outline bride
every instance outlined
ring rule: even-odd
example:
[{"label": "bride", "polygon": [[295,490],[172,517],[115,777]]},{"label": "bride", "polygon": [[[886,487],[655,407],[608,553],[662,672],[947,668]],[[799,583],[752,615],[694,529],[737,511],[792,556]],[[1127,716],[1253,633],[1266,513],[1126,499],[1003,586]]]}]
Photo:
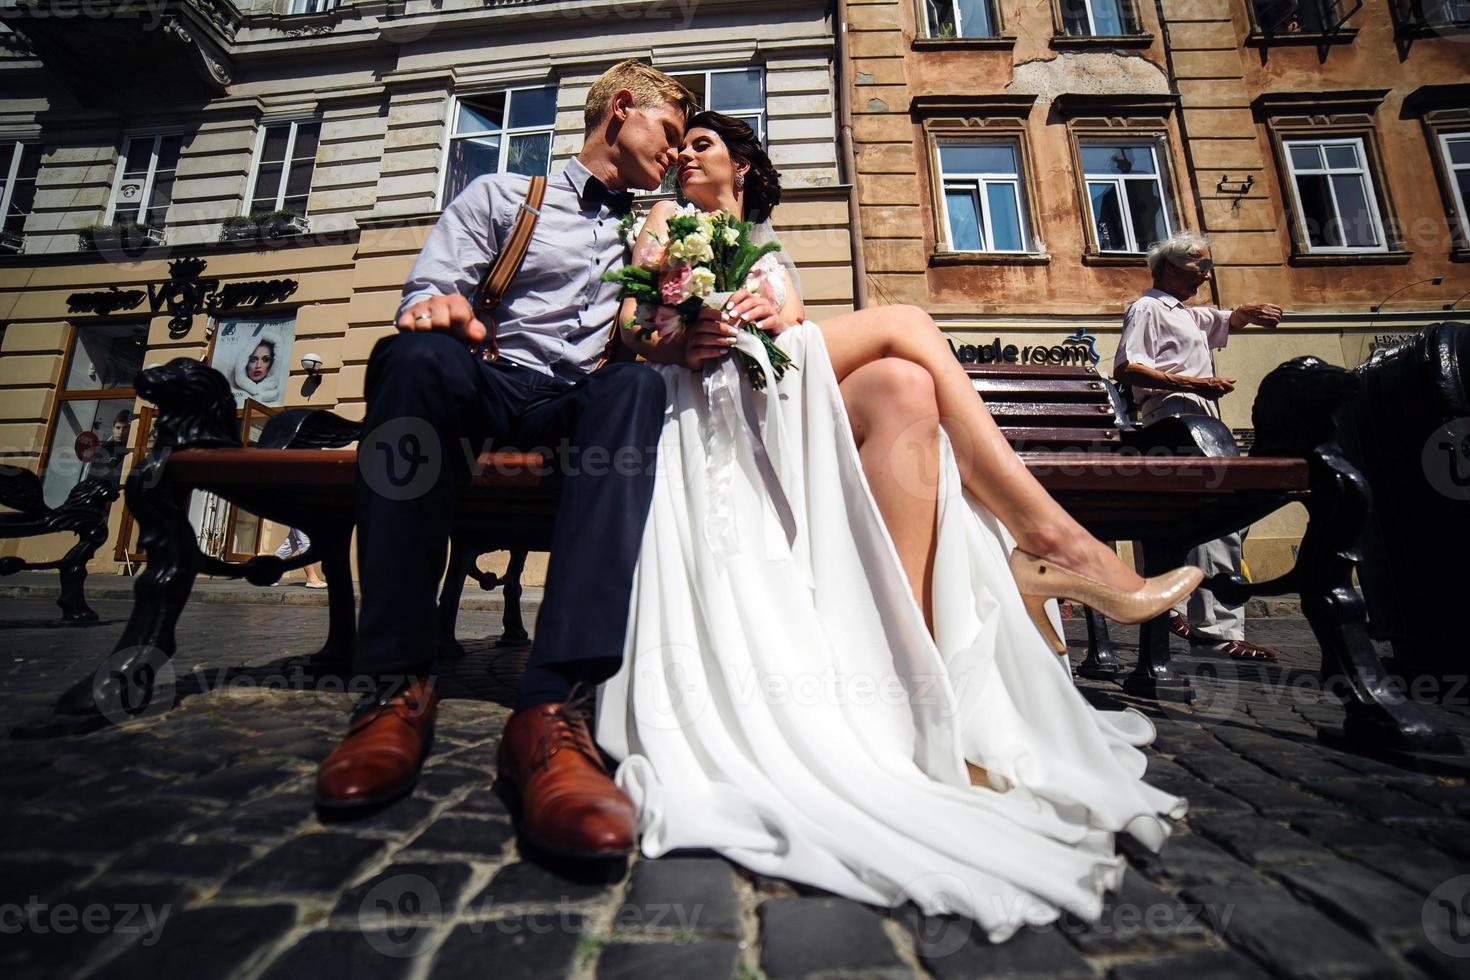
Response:
[{"label": "bride", "polygon": [[[643,854],[653,858],[679,848],[709,848],[748,868],[882,906],[912,901],[928,914],[964,914],[999,942],[1024,925],[1052,922],[1064,909],[1091,920],[1124,871],[1112,835],[1124,831],[1155,850],[1186,804],[1142,782],[1152,725],[1139,712],[1095,712],[1072,685],[1052,597],[1075,597],[1113,617],[1134,623],[1165,610],[1200,582],[1197,568],[1143,580],[1060,509],[1010,449],[931,319],[915,307],[865,310],[820,325],[805,319],[794,266],[777,252],[764,258],[722,318],[710,315],[675,340],[624,338],[665,374],[670,404],[658,449],[659,471],[636,572],[622,667],[599,691],[595,739],[620,763],[615,779],[637,808]],[[689,121],[678,162],[680,194],[693,205],[765,224],[779,197],[778,175],[746,123],[706,111]],[[650,262],[675,205],[654,206],[633,248],[633,262]],[[770,333],[796,367],[776,381],[760,341],[731,325],[741,320]],[[755,392],[729,353],[736,347],[763,362],[770,384]]]}]

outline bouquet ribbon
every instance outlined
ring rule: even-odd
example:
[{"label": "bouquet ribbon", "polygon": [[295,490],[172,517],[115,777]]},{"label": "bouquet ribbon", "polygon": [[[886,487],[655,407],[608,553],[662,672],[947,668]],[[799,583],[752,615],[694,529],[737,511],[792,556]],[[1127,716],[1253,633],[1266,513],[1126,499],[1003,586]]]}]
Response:
[{"label": "bouquet ribbon", "polygon": [[[706,370],[703,379],[710,422],[706,434],[706,479],[710,500],[703,531],[714,556],[724,561],[741,553],[741,543],[734,524],[733,483],[737,465],[737,438],[751,447],[760,477],[781,523],[788,548],[794,545],[797,534],[796,520],[783,485],[792,481],[783,478],[782,428],[780,411],[769,411],[768,399],[777,394],[775,376],[763,343],[747,330],[738,330],[736,347],[759,362],[771,381],[761,393],[742,385],[743,372],[733,356],[723,358],[713,367]],[[741,388],[750,390],[754,421],[748,416]]]}]

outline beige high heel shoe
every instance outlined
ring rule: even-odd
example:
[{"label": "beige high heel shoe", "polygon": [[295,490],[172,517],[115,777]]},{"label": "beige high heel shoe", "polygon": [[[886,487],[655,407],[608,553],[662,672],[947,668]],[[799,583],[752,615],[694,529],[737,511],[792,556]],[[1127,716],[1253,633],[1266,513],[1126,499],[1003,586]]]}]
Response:
[{"label": "beige high heel shoe", "polygon": [[1134,592],[1127,592],[1086,577],[1017,548],[1009,555],[1009,566],[1027,610],[1040,631],[1060,656],[1068,651],[1065,642],[1057,633],[1045,612],[1044,603],[1048,598],[1068,598],[1089,606],[1109,619],[1126,624],[1140,623],[1162,613],[1193,592],[1203,580],[1204,574],[1198,567],[1186,565],[1146,579],[1143,588]]}]

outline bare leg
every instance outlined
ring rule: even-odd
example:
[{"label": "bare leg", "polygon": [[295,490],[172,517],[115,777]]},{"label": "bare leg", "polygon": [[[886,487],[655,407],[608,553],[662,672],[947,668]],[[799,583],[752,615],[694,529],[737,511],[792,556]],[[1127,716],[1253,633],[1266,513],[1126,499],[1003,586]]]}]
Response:
[{"label": "bare leg", "polygon": [[304,571],[308,583],[313,585],[320,584],[322,581],[318,575],[316,563],[311,565],[305,566]]},{"label": "bare leg", "polygon": [[819,325],[840,383],[860,368],[882,358],[898,358],[917,364],[930,376],[941,420],[953,444],[963,485],[1007,526],[1021,548],[1080,574],[1131,592],[1142,587],[1143,579],[1068,515],[1032,476],[1005,439],[933,321],[920,307],[893,306],[859,311]]},{"label": "bare leg", "polygon": [[939,414],[933,385],[927,372],[912,362],[884,357],[854,369],[841,382],[840,387],[869,486],[900,558],[913,593],[932,632],[932,582],[937,513],[938,445]]}]

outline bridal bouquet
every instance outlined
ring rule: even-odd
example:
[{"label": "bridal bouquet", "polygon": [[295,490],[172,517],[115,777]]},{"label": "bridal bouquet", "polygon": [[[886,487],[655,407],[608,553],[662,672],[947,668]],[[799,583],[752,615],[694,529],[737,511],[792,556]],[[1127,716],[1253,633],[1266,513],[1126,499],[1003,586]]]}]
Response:
[{"label": "bridal bouquet", "polygon": [[[636,314],[622,325],[643,339],[656,335],[665,340],[696,324],[702,309],[721,311],[735,292],[745,287],[753,269],[762,256],[780,249],[779,243],[755,244],[751,239],[751,223],[739,221],[726,211],[707,213],[687,204],[670,216],[666,239],[648,259],[605,274],[602,279],[621,285],[621,298],[633,298],[637,301]],[[790,358],[776,346],[770,334],[744,322],[740,326],[761,340],[778,382],[791,364]],[[765,371],[755,358],[738,348],[735,352],[753,389],[762,390],[766,385]],[[636,238],[635,220],[630,216],[624,229],[625,240],[631,245]]]}]

